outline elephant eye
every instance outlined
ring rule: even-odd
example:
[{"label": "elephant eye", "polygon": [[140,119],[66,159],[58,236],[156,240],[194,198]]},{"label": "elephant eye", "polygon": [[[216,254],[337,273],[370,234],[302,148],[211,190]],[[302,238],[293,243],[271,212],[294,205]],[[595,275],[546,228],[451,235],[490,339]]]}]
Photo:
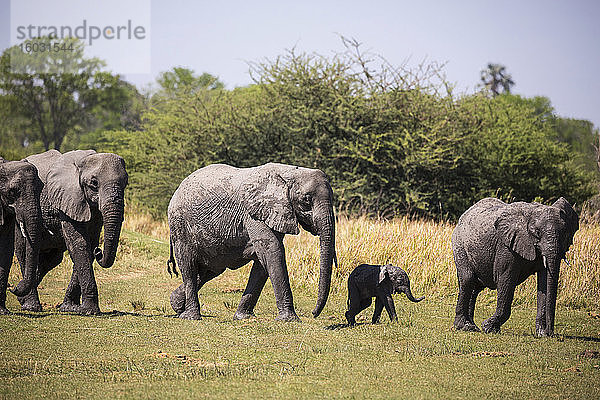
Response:
[{"label": "elephant eye", "polygon": [[311,199],[310,195],[305,195],[301,196],[299,201],[301,206],[302,206],[305,208],[310,208],[311,206]]},{"label": "elephant eye", "polygon": [[89,186],[93,189],[96,190],[98,189],[98,180],[94,177],[93,176],[90,180]]}]

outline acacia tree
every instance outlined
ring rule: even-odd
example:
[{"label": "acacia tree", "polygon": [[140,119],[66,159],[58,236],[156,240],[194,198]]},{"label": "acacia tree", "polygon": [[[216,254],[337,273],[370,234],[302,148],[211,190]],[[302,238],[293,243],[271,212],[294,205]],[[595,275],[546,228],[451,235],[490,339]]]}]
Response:
[{"label": "acacia tree", "polygon": [[[94,121],[94,115],[101,108],[105,110],[119,111],[128,98],[127,93],[119,77],[100,70],[106,64],[98,58],[86,58],[84,54],[84,42],[71,38],[60,39],[45,37],[25,41],[23,46],[14,46],[4,51],[0,59],[0,93],[10,105],[11,112],[9,118],[20,121],[19,135],[24,136],[23,141],[29,143],[40,140],[46,150],[51,148],[60,149],[66,135],[70,133],[81,133],[90,127]],[[43,43],[46,47],[56,45],[59,51],[32,52],[26,53],[23,48]]]},{"label": "acacia tree", "polygon": [[224,88],[224,84],[217,77],[205,72],[200,75],[196,75],[192,69],[181,67],[174,67],[172,70],[161,72],[157,78],[157,82],[160,88],[155,95],[161,99],[169,99],[188,94],[197,94],[206,91],[219,90]]},{"label": "acacia tree", "polygon": [[510,89],[516,83],[512,80],[512,76],[506,72],[506,68],[504,65],[492,63],[488,63],[487,68],[481,71],[481,77],[482,85],[492,92],[493,96],[498,96],[501,92],[501,90],[506,93],[510,93]]}]

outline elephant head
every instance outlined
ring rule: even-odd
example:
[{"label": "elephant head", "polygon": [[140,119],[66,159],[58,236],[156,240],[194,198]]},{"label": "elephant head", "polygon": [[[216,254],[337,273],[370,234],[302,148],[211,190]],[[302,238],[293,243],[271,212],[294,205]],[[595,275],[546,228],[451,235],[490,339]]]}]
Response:
[{"label": "elephant head", "polygon": [[320,314],[326,304],[330,288],[333,262],[337,262],[335,247],[335,220],[333,208],[333,192],[325,174],[320,170],[270,163],[260,168],[249,183],[245,192],[244,204],[250,216],[263,221],[274,230],[286,234],[299,234],[298,223],[306,230],[314,235],[318,235],[320,239],[320,271],[317,303],[312,313],[315,318]]},{"label": "elephant head", "polygon": [[387,278],[391,283],[393,288],[391,293],[405,293],[408,299],[413,302],[419,302],[424,299],[424,296],[417,299],[414,297],[411,291],[409,278],[406,272],[402,269],[392,265],[388,264],[380,267],[379,280],[378,284],[382,284]]},{"label": "elephant head", "polygon": [[549,335],[553,332],[560,264],[573,241],[574,234],[579,228],[578,216],[567,200],[562,197],[551,206],[516,202],[508,205],[496,220],[495,226],[503,243],[523,258],[530,261],[541,259],[546,277],[545,302],[546,319],[545,324],[545,332]]},{"label": "elephant head", "polygon": [[15,161],[5,162],[0,159],[0,225],[4,224],[8,218],[8,213],[14,213],[15,222],[19,228],[19,232],[26,238],[26,257],[23,278],[11,291],[18,296],[22,296],[28,293],[37,283],[37,273],[42,226],[42,218],[40,208],[40,195],[43,185],[38,176],[38,172],[35,166],[26,161]]},{"label": "elephant head", "polygon": [[124,213],[124,192],[128,179],[124,161],[120,156],[110,153],[97,153],[92,150],[76,150],[64,154],[50,167],[46,180],[48,195],[51,202],[70,219],[80,222],[88,222],[92,217],[92,209],[99,210],[101,214],[104,228],[104,252],[99,247],[94,250],[95,258],[100,265],[105,268],[111,267],[115,259]]}]

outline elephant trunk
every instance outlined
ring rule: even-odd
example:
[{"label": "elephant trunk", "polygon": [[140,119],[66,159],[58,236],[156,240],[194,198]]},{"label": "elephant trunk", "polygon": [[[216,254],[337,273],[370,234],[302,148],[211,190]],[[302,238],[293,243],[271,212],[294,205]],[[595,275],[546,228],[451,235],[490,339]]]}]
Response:
[{"label": "elephant trunk", "polygon": [[324,202],[314,209],[315,216],[315,221],[320,239],[320,271],[318,293],[317,303],[312,313],[315,318],[321,313],[327,301],[331,285],[332,267],[334,260],[337,267],[337,259],[335,251],[335,221],[332,206],[330,202]]},{"label": "elephant trunk", "polygon": [[19,297],[27,295],[38,283],[38,279],[37,275],[38,271],[40,243],[41,238],[42,226],[39,204],[35,201],[35,197],[31,196],[32,200],[28,201],[23,209],[26,210],[26,214],[23,215],[20,221],[16,221],[19,225],[21,233],[25,238],[25,265],[23,271],[23,279],[10,291],[14,294]]},{"label": "elephant trunk", "polygon": [[419,298],[415,298],[412,293],[411,291],[410,284],[402,287],[401,286],[401,291],[406,294],[407,298],[411,301],[416,303],[422,301],[425,297],[423,296]]},{"label": "elephant trunk", "polygon": [[546,333],[551,337],[554,333],[554,328],[556,305],[558,286],[560,263],[560,257],[550,257],[543,256],[544,267],[547,269],[547,276],[546,305]]},{"label": "elephant trunk", "polygon": [[124,213],[123,195],[111,196],[107,201],[101,203],[100,210],[102,214],[104,230],[104,242],[103,251],[98,248],[94,249],[94,254],[97,261],[103,268],[108,268],[113,265],[116,255]]}]

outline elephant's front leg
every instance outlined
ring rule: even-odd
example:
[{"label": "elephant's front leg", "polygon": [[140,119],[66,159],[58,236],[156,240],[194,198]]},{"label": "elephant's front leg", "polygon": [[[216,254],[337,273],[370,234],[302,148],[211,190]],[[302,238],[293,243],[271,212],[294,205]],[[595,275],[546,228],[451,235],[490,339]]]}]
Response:
[{"label": "elephant's front leg", "polygon": [[544,336],[548,336],[546,328],[547,327],[546,320],[546,304],[547,282],[547,271],[545,268],[537,272],[537,305],[536,328],[536,335],[541,337]]},{"label": "elephant's front leg", "polygon": [[242,298],[234,315],[234,319],[238,320],[250,318],[254,316],[254,309],[257,303],[258,299],[267,280],[268,275],[265,269],[259,261],[254,261],[250,274],[246,288],[242,296]]},{"label": "elephant's front leg", "polygon": [[482,323],[482,330],[487,333],[494,332],[499,332],[501,325],[505,323],[510,317],[513,298],[516,285],[516,278],[512,268],[507,268],[498,280],[497,293],[497,305],[495,313],[489,318]]},{"label": "elephant's front leg", "polygon": [[[0,315],[6,314],[10,313],[6,307],[6,293],[8,281],[8,277],[12,262],[14,251],[14,225],[5,221],[5,225],[0,226]],[[2,207],[1,203],[0,207]]]},{"label": "elephant's front leg", "polygon": [[248,218],[246,225],[249,236],[256,255],[260,262],[265,268],[270,279],[274,290],[278,312],[277,320],[292,321],[298,321],[299,319],[294,309],[293,298],[289,280],[285,257],[285,250],[283,244],[283,234],[274,233],[265,223]]},{"label": "elephant's front leg", "polygon": [[75,222],[61,222],[67,248],[74,266],[74,270],[73,275],[65,296],[63,303],[67,305],[77,304],[79,296],[81,296],[81,304],[78,311],[83,314],[96,314],[100,313],[98,302],[98,290],[93,269],[93,243],[84,224]]},{"label": "elephant's front leg", "polygon": [[397,315],[395,309],[394,303],[391,294],[387,294],[384,299],[384,305],[387,312],[392,322],[397,322]]}]

